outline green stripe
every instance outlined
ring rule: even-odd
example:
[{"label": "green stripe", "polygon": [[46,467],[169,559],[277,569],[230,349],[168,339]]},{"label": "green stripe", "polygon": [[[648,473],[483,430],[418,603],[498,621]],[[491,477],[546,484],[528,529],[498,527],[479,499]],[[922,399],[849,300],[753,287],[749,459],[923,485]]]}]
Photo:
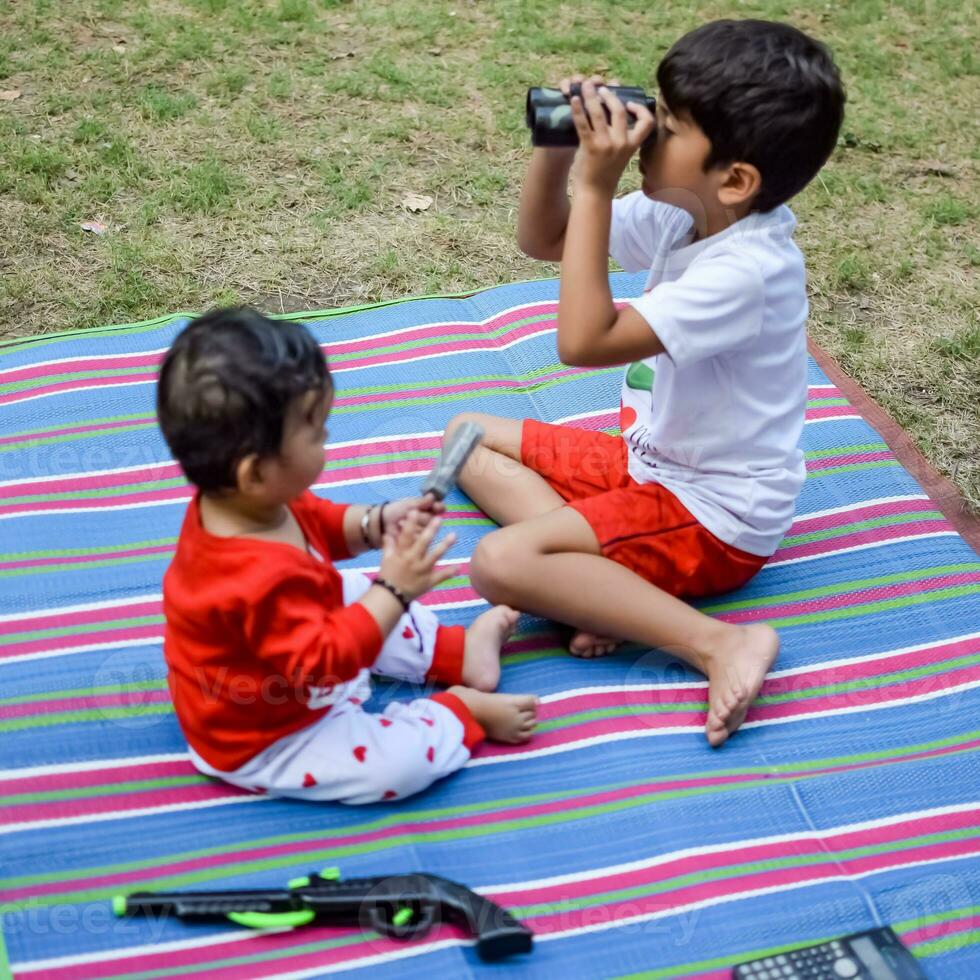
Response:
[{"label": "green stripe", "polygon": [[700,606],[701,610],[706,613],[712,613],[769,606],[774,604],[855,592],[864,589],[901,582],[917,581],[949,574],[972,572],[980,572],[980,561],[969,562],[912,569],[886,575],[847,581],[774,595]]},{"label": "green stripe", "polygon": [[915,948],[916,957],[926,957],[954,951],[976,943],[980,942],[980,929],[975,929],[919,944]]},{"label": "green stripe", "polygon": [[151,690],[156,691],[165,690],[167,686],[166,679],[161,679],[123,684],[102,685],[97,687],[65,689],[24,696],[15,696],[0,699],[0,706],[46,701],[62,700],[73,697],[89,697],[107,693],[130,693],[141,690]]},{"label": "green stripe", "polygon": [[134,542],[118,545],[104,546],[89,548],[53,549],[25,552],[0,553],[0,563],[22,560],[28,560],[52,557],[94,555],[110,555],[117,552],[124,552],[144,548],[176,544],[177,537],[169,537]]},{"label": "green stripe", "polygon": [[889,451],[889,447],[883,442],[879,441],[871,443],[857,444],[809,451],[804,454],[806,459],[813,460],[844,455],[850,455],[865,452]]},{"label": "green stripe", "polygon": [[656,883],[651,883],[542,904],[511,907],[512,913],[519,917],[535,917],[605,905],[633,898],[643,898],[674,891],[687,886],[713,881],[719,881],[794,867],[829,865],[864,857],[900,852],[950,841],[962,841],[980,837],[980,827],[922,835],[897,841],[887,841],[839,851],[826,852],[821,841],[800,840],[798,844],[814,846],[817,852],[809,854],[794,854],[784,857],[749,862],[664,878],[659,878]]},{"label": "green stripe", "polygon": [[24,729],[45,727],[53,725],[92,721],[110,721],[115,719],[139,717],[149,715],[173,714],[173,707],[168,703],[152,705],[141,706],[135,709],[126,707],[108,707],[97,709],[57,712],[23,717],[0,722],[0,732],[16,731]]},{"label": "green stripe", "polygon": [[90,571],[97,568],[118,566],[153,561],[161,561],[168,560],[173,553],[173,549],[164,553],[140,555],[99,560],[95,559],[81,562],[43,565],[4,570],[0,570],[0,579],[36,574],[78,570]]},{"label": "green stripe", "polygon": [[185,975],[229,967],[274,961],[305,954],[323,952],[364,943],[370,943],[380,938],[379,934],[370,930],[350,936],[302,944],[281,949],[233,957],[224,957],[220,959],[177,967],[169,967],[133,973],[113,974],[113,980],[154,980],[154,978]]},{"label": "green stripe", "polygon": [[780,544],[780,549],[819,540],[828,540],[850,534],[858,531],[919,521],[938,519],[943,519],[943,515],[939,511],[919,511],[870,519],[851,523],[811,533],[785,537]]},{"label": "green stripe", "polygon": [[903,933],[922,928],[933,923],[976,915],[980,915],[980,904],[956,909],[947,910],[927,916],[920,916],[891,924],[892,928],[899,933]]},{"label": "green stripe", "polygon": [[895,457],[890,459],[850,464],[817,470],[808,470],[807,479],[811,480],[848,472],[852,472],[877,468],[894,467],[901,465]]},{"label": "green stripe", "polygon": [[[75,872],[51,873],[0,880],[0,890],[26,885],[57,881],[65,883],[134,870],[147,870],[149,877],[139,885],[143,888],[174,887],[263,870],[276,870],[300,864],[330,863],[349,856],[427,841],[437,843],[571,822],[644,806],[657,801],[789,783],[799,779],[819,778],[824,773],[816,772],[800,776],[797,771],[775,779],[773,775],[789,766],[726,770],[700,775],[711,777],[744,773],[760,775],[757,781],[652,792],[611,802],[522,819],[502,819],[473,827],[429,832],[413,831],[384,840],[317,850],[271,859],[238,861],[232,864],[179,875],[152,876],[155,861],[133,861]],[[534,803],[566,798],[565,793],[550,793],[432,810],[408,811],[344,829],[344,835],[355,836],[377,830],[396,827],[406,821],[416,822],[504,809]],[[111,896],[119,887],[67,891],[51,896],[37,896],[6,906],[8,912],[25,905],[56,904],[64,900],[65,893],[73,895],[72,901],[100,900]],[[885,759],[886,753],[864,753],[839,760],[817,760],[797,766],[797,770],[826,768],[835,762],[875,761],[878,756],[885,765],[913,762],[893,753]],[[247,842],[244,848],[255,849],[312,839],[302,834],[293,834]],[[170,856],[169,860],[175,863],[229,852],[228,845]],[[576,798],[642,784],[620,783],[583,790],[569,801],[573,803]],[[948,744],[953,740],[948,739],[900,750],[909,755]],[[668,778],[681,779],[698,778],[689,774],[679,774]],[[966,740],[979,736],[980,732],[973,732]],[[971,748],[958,751],[978,751]]]},{"label": "green stripe", "polygon": [[895,599],[855,605],[801,615],[767,619],[766,622],[773,628],[808,624],[869,615],[879,612],[932,602],[938,602],[980,593],[980,584],[944,588]]},{"label": "green stripe", "polygon": [[45,494],[27,495],[0,500],[0,505],[6,506],[15,504],[82,499],[99,499],[125,495],[132,493],[153,491],[188,486],[187,481],[182,477],[153,481],[146,481],[134,484],[86,490],[71,490]]},{"label": "green stripe", "polygon": [[99,437],[108,433],[128,433],[143,429],[156,428],[157,424],[155,420],[147,423],[137,423],[127,426],[121,426],[108,430],[97,430],[43,438],[37,438],[15,442],[0,446],[0,452],[6,452],[30,448],[31,449],[46,445],[60,444],[87,438]]},{"label": "green stripe", "polygon": [[96,379],[107,379],[135,374],[148,375],[148,380],[154,380],[157,370],[157,364],[148,367],[116,368],[102,368],[94,370],[67,372],[0,384],[0,394],[7,394],[25,391],[30,389],[68,381]]},{"label": "green stripe", "polygon": [[10,636],[0,637],[0,646],[10,645],[35,640],[62,636],[77,633],[81,634],[96,632],[102,630],[117,630],[135,626],[163,624],[165,620],[163,616],[150,616],[136,617],[95,623],[64,626],[14,634]]},{"label": "green stripe", "polygon": [[19,805],[108,796],[158,789],[166,789],[187,786],[212,784],[212,780],[202,775],[190,775],[181,777],[172,777],[148,780],[135,780],[124,783],[111,784],[95,787],[90,786],[68,789],[31,793],[14,794],[0,797],[0,806]]}]

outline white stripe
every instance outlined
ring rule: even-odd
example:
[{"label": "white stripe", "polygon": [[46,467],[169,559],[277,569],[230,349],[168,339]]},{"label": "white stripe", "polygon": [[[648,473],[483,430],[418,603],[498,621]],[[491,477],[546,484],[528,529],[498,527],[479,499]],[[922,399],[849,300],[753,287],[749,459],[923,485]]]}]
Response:
[{"label": "white stripe", "polygon": [[44,610],[0,615],[0,623],[20,620],[27,622],[31,620],[48,616],[60,616],[145,603],[162,601],[162,593],[150,594],[113,599],[105,599],[100,601],[60,607],[54,607]]},{"label": "white stripe", "polygon": [[755,847],[792,842],[822,841],[863,831],[898,826],[902,824],[946,815],[967,813],[980,808],[980,799],[972,801],[922,809],[825,828],[770,835],[680,849],[655,856],[609,866],[519,882],[481,886],[475,890],[480,894],[497,896],[587,881],[593,882],[631,872],[651,869],[694,857],[735,853]]},{"label": "white stripe", "polygon": [[107,386],[104,382],[98,383],[97,379],[93,379],[91,384],[81,384],[75,387],[68,388],[26,396],[22,398],[15,398],[6,404],[19,405],[45,398],[68,395],[87,390],[99,390],[106,387],[119,388],[157,383],[155,374],[148,380],[142,381],[120,382]]},{"label": "white stripe", "polygon": [[132,809],[102,812],[88,816],[55,818],[45,820],[27,821],[0,826],[0,837],[22,831],[44,829],[74,825],[81,823],[91,823],[118,820],[178,811],[185,812],[199,809],[231,804],[251,803],[274,798],[263,794],[221,797],[216,799]]},{"label": "white stripe", "polygon": [[[497,756],[475,758],[468,761],[463,768],[491,765],[513,760],[523,760],[548,756],[615,741],[664,736],[675,734],[703,733],[704,726],[678,726],[656,729],[645,729],[599,735],[543,748]],[[746,729],[785,724],[854,713],[902,707],[960,693],[980,687],[980,679],[940,690],[907,697],[899,700],[864,704],[774,718],[744,722],[740,727]]]},{"label": "white stripe", "polygon": [[178,761],[189,761],[189,753],[181,752],[132,757],[133,758],[122,757],[111,759],[82,761],[0,770],[0,781],[14,780],[62,774],[116,769],[135,765],[139,766]]},{"label": "white stripe", "polygon": [[929,500],[930,498],[924,493],[917,494],[899,495],[872,499],[849,503],[842,506],[795,514],[794,526],[797,521],[815,519],[847,512],[853,510],[899,502],[904,502],[916,500]]},{"label": "white stripe", "polygon": [[844,548],[793,558],[768,561],[760,572],[764,572],[766,568],[770,568],[833,557],[860,551],[903,543],[910,541],[947,536],[960,537],[955,530],[943,530],[945,531],[927,532],[854,545]]},{"label": "white stripe", "polygon": [[0,659],[0,667],[7,664],[20,663],[67,655],[110,649],[130,649],[144,646],[149,647],[163,645],[163,635],[125,640],[110,641],[91,644],[78,645],[65,648],[53,648],[29,653],[17,654]]},{"label": "white stripe", "polygon": [[[432,327],[447,326],[460,326],[465,327],[484,326],[496,318],[501,318],[510,313],[545,304],[557,305],[557,299],[541,299],[520,304],[504,309],[482,320],[465,321],[455,320],[428,322],[411,326],[403,326],[384,332],[322,343],[320,347],[326,347],[392,337],[405,332]],[[94,360],[113,360],[122,358],[163,355],[169,348],[163,348],[146,351],[135,351],[119,354],[90,354],[29,363],[13,368],[0,371],[0,384],[5,375],[32,368],[59,366]],[[308,325],[324,325],[337,318],[338,314],[334,314],[328,317],[304,321]],[[342,315],[351,315],[357,312],[370,314],[370,310],[361,310]],[[164,328],[170,324],[166,322],[158,324],[157,329]],[[64,338],[64,342],[69,342],[75,338]],[[467,302],[462,297],[455,302]]]},{"label": "white stripe", "polygon": [[[824,839],[861,830],[900,824],[908,821],[947,813],[966,812],[976,807],[976,802],[916,812],[801,834],[785,834],[718,845],[680,850],[653,859],[524,882],[473,888],[477,894],[493,896],[563,884],[593,881],[631,871],[648,869],[691,856],[728,853],[763,844]],[[889,872],[897,868],[925,866],[952,860],[962,860],[968,855],[953,855],[891,865],[856,873],[820,877],[810,881],[783,884],[716,897],[652,912],[535,936],[537,943],[679,914],[700,908],[839,881],[844,882]],[[227,939],[235,941],[283,930],[263,930],[244,932],[216,932],[207,937],[126,948],[17,964],[17,972],[31,972],[53,967],[108,961],[220,944]],[[456,940],[452,939],[414,945],[388,952],[332,965],[263,976],[279,979],[307,977],[347,969],[352,969],[429,953],[453,946],[475,945],[475,940]],[[894,852],[896,858],[903,852]]]},{"label": "white stripe", "polygon": [[863,420],[862,416],[855,414],[846,414],[842,415],[835,415],[824,417],[804,420],[804,425],[809,425],[833,422],[837,422],[843,420]]}]

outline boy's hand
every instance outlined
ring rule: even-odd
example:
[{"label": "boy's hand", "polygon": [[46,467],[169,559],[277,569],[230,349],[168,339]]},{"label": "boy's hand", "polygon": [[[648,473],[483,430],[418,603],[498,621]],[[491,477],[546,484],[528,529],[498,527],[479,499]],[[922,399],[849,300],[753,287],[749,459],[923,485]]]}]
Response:
[{"label": "boy's hand", "polygon": [[[578,180],[613,196],[620,178],[630,159],[656,127],[656,119],[646,105],[632,101],[626,106],[604,86],[598,88],[592,79],[582,81],[582,96],[571,97],[572,115],[580,141]],[[632,129],[627,124],[627,108],[637,119]],[[609,111],[610,119],[607,123],[604,107]]]},{"label": "boy's hand", "polygon": [[407,516],[413,509],[418,511],[423,526],[433,517],[445,512],[445,506],[441,501],[437,501],[431,493],[422,497],[404,498],[386,503],[383,515],[385,533],[399,533]]},{"label": "boy's hand", "polygon": [[456,536],[451,532],[430,550],[429,549],[441,524],[441,517],[424,515],[419,510],[410,510],[405,516],[398,532],[389,531],[384,538],[379,575],[402,591],[408,599],[414,599],[458,573],[458,569],[452,567],[439,569],[435,567],[438,561],[454,543]]}]

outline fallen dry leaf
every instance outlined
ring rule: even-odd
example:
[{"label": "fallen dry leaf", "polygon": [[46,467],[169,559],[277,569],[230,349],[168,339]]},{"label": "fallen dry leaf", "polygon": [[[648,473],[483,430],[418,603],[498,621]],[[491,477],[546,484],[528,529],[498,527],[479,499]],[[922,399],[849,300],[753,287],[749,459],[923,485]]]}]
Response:
[{"label": "fallen dry leaf", "polygon": [[107,229],[106,225],[97,221],[88,221],[80,223],[80,228],[84,231],[92,232],[97,235],[103,235],[106,233]]},{"label": "fallen dry leaf", "polygon": [[417,213],[429,209],[433,202],[433,198],[425,195],[421,195],[410,193],[401,201],[401,205],[410,211]]},{"label": "fallen dry leaf", "polygon": [[0,91],[0,101],[12,101],[21,97],[21,90],[16,89],[14,90],[6,90]]},{"label": "fallen dry leaf", "polygon": [[356,57],[355,56],[356,52],[352,51],[344,51],[332,54],[328,57],[333,61]]}]

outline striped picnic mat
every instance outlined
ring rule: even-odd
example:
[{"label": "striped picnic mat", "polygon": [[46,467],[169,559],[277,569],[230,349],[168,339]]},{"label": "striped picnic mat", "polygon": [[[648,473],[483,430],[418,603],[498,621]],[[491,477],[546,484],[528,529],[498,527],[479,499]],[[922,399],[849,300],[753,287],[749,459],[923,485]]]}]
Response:
[{"label": "striped picnic mat", "polygon": [[[409,946],[348,929],[306,928],[277,933],[112,917],[109,898],[128,889],[269,887],[310,870],[336,864],[348,876],[424,870],[463,882],[514,909],[538,934],[535,952],[506,967],[515,977],[726,976],[732,963],[882,923],[892,923],[934,977],[980,977],[980,562],[870,428],[812,361],[804,442],[809,472],[795,524],[774,558],[747,588],[703,603],[704,610],[732,622],[768,621],[782,632],[782,655],[743,731],[720,751],[709,750],[702,733],[706,689],[701,677],[660,653],[631,649],[594,663],[567,657],[546,624],[526,617],[506,652],[502,688],[541,694],[544,722],[530,747],[485,747],[462,772],[407,802],[358,808],[287,802],[242,793],[194,774],[168,702],[161,651],[160,586],[189,493],[153,423],[154,365],[187,318],[175,316],[150,323],[20,341],[0,347],[0,898],[5,949],[0,968],[25,979],[302,976],[369,969],[372,977],[489,974],[463,935],[448,926]],[[556,281],[497,287],[465,299],[433,298],[305,317],[324,345],[338,384],[328,465],[315,491],[342,500],[375,501],[415,492],[449,418],[465,408],[615,431],[620,369],[576,370],[559,364],[553,338]],[[490,523],[458,492],[449,501],[449,522],[460,535],[451,557],[463,561]],[[426,598],[450,622],[468,622],[482,607],[463,575]],[[617,274],[613,292],[622,299],[639,293],[642,279]]]}]

